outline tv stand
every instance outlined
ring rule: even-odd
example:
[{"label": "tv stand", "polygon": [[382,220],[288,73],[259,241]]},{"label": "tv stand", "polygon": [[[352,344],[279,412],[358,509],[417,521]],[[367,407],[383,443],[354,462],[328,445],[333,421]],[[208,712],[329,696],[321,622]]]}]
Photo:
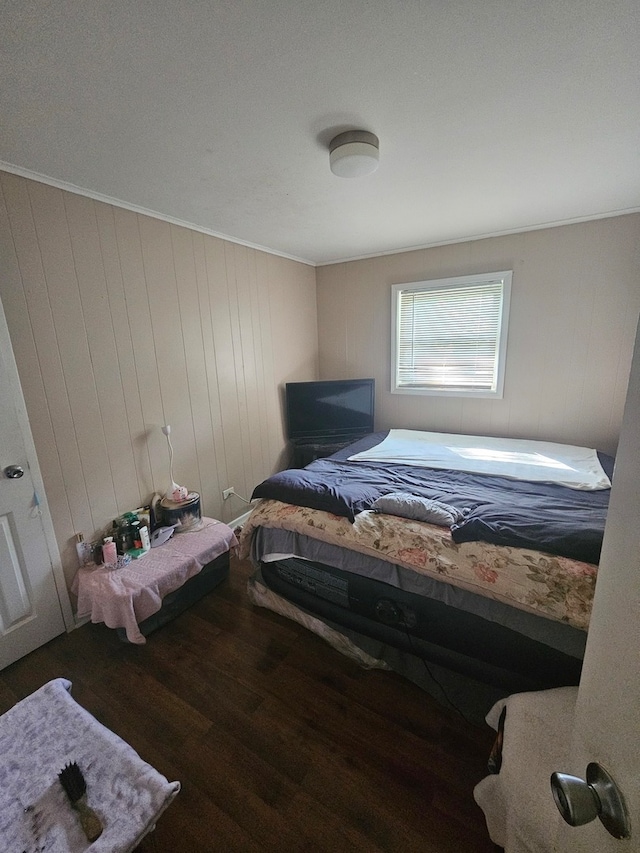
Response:
[{"label": "tv stand", "polygon": [[312,439],[298,439],[293,442],[293,451],[292,468],[303,468],[314,460],[327,457],[340,450],[362,437],[358,435],[348,437],[332,436],[324,438],[320,437]]}]

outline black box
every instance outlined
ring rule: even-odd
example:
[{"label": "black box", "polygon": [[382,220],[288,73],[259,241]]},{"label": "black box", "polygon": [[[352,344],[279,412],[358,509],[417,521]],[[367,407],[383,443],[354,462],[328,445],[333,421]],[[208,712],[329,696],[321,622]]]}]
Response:
[{"label": "black box", "polygon": [[[226,551],[214,560],[205,565],[202,570],[184,583],[180,588],[164,597],[161,609],[138,624],[140,631],[145,637],[179,615],[215,588],[228,577],[230,564],[229,551]],[[116,629],[119,639],[128,643],[125,628],[121,627]]]}]

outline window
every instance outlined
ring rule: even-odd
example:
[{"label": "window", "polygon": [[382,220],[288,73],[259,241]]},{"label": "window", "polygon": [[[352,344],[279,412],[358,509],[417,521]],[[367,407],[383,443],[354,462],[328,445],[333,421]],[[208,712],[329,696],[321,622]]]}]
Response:
[{"label": "window", "polygon": [[392,289],[392,393],[429,394],[478,397],[502,397],[510,291],[512,272],[503,272],[394,285]]}]

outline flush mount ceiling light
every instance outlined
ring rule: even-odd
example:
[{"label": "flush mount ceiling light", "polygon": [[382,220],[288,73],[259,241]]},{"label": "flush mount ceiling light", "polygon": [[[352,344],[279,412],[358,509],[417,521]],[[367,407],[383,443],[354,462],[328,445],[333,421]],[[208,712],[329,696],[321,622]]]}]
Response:
[{"label": "flush mount ceiling light", "polygon": [[329,146],[331,171],[336,175],[342,177],[358,177],[373,173],[378,168],[379,154],[379,141],[376,135],[370,132],[361,130],[350,130],[342,133],[333,138]]}]

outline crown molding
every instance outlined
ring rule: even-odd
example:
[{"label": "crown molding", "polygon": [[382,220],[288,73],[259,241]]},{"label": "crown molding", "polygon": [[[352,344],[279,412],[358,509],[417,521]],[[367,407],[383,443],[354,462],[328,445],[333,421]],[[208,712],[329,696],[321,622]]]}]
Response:
[{"label": "crown molding", "polygon": [[611,211],[563,220],[551,221],[512,229],[466,236],[449,240],[442,240],[434,242],[381,251],[373,253],[314,263],[316,267],[320,267],[371,259],[379,257],[394,255],[457,244],[536,231],[550,228],[554,228],[617,217],[631,214],[640,213],[640,206],[631,208]]},{"label": "crown molding", "polygon": [[301,258],[209,229],[200,225],[186,221],[149,209],[85,188],[0,160],[0,170],[55,187],[59,189],[86,197],[139,214],[161,220],[177,226],[183,227],[239,245],[310,266],[315,267],[315,263],[307,259]]}]

